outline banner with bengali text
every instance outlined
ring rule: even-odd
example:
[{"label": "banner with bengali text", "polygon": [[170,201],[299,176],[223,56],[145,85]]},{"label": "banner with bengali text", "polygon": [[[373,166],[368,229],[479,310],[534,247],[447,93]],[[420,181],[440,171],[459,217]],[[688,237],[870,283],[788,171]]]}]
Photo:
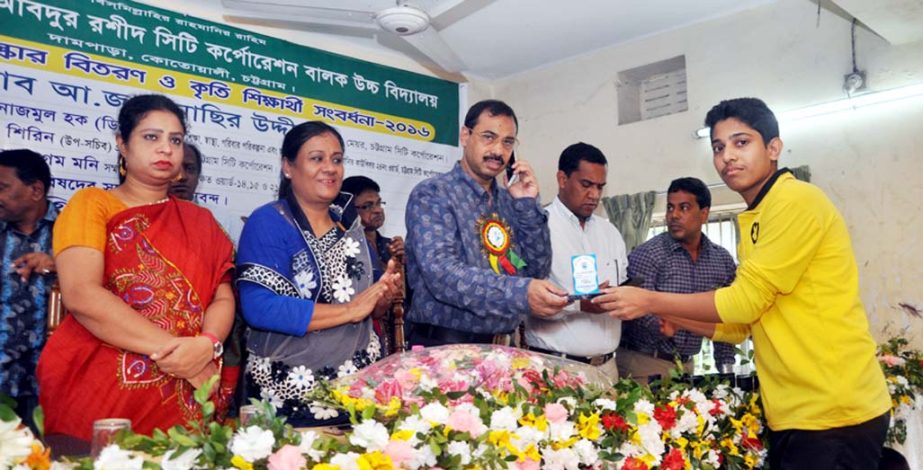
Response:
[{"label": "banner with bengali text", "polygon": [[119,107],[132,95],[157,92],[170,96],[185,110],[189,127],[187,140],[201,149],[204,163],[195,201],[211,210],[235,240],[248,213],[275,197],[279,181],[281,139],[287,130],[303,121],[320,119],[337,126],[346,141],[346,175],[367,175],[380,183],[387,210],[386,235],[402,234],[405,201],[413,186],[426,177],[448,170],[458,158],[459,84],[367,62],[130,1],[92,0],[0,0],[0,148],[30,148],[44,155],[52,170],[51,200],[60,207],[78,189],[90,186],[110,188],[117,184],[115,134]]}]

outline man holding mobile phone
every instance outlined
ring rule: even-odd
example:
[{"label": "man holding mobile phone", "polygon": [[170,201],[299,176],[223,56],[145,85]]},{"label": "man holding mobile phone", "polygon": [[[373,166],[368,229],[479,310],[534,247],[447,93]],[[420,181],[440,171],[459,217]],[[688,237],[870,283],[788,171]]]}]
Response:
[{"label": "man holding mobile phone", "polygon": [[567,289],[571,299],[576,300],[550,317],[531,316],[527,318],[525,337],[529,350],[553,355],[597,366],[608,377],[617,380],[618,376],[615,357],[621,334],[621,321],[604,314],[602,308],[588,301],[603,288],[617,285],[625,281],[628,264],[625,243],[617,228],[604,218],[593,214],[599,204],[607,180],[607,159],[598,148],[582,142],[566,147],[559,159],[557,177],[559,192],[553,202],[547,207],[553,257],[549,280]]},{"label": "man holding mobile phone", "polygon": [[[509,343],[510,335],[527,315],[546,315],[555,313],[567,303],[565,291],[546,280],[552,262],[546,214],[539,202],[538,183],[531,167],[525,160],[510,163],[517,144],[518,122],[511,107],[499,100],[484,100],[468,109],[460,135],[463,157],[449,172],[432,177],[419,183],[410,194],[405,217],[408,232],[406,246],[408,282],[415,295],[407,315],[410,331],[408,338],[411,345],[434,346],[459,343]],[[496,180],[509,165],[515,173],[500,183]]]}]

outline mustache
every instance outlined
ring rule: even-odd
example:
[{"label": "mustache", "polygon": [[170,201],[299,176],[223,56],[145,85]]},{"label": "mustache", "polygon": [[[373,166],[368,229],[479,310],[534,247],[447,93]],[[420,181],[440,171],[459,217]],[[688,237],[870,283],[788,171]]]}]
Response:
[{"label": "mustache", "polygon": [[491,160],[495,160],[501,163],[503,163],[503,159],[501,155],[486,155],[482,158],[486,161]]}]

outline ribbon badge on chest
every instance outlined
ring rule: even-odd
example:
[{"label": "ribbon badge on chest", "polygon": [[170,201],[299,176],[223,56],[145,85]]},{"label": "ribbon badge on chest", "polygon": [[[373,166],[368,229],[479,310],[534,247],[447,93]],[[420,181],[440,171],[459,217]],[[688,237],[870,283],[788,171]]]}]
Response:
[{"label": "ribbon badge on chest", "polygon": [[498,214],[493,213],[488,216],[483,216],[477,220],[477,225],[481,236],[481,240],[488,257],[490,265],[497,274],[501,274],[501,268],[506,274],[515,275],[517,271],[525,267],[526,263],[511,248],[511,229]]}]

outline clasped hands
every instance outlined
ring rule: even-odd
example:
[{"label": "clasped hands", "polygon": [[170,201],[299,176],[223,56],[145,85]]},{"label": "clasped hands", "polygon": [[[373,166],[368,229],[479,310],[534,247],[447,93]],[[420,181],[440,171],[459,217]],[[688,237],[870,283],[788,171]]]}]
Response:
[{"label": "clasped hands", "polygon": [[171,376],[187,380],[196,388],[201,387],[206,381],[219,372],[218,367],[213,360],[214,350],[212,340],[205,336],[184,336],[171,339],[150,357],[162,372]]}]

